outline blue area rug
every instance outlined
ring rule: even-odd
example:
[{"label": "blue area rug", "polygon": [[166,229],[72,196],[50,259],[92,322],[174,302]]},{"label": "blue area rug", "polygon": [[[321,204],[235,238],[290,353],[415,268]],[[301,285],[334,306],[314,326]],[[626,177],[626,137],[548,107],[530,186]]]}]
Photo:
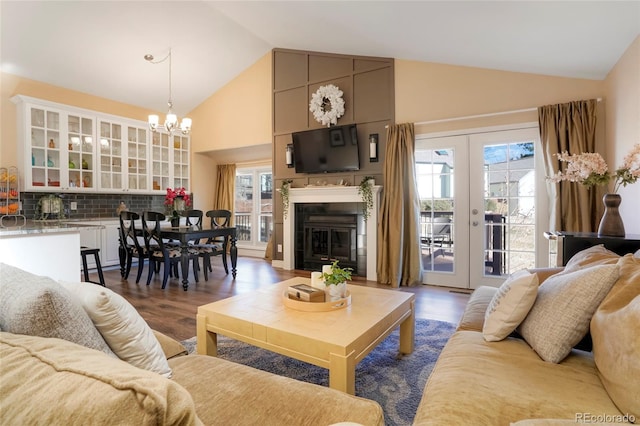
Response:
[{"label": "blue area rug", "polygon": [[[413,353],[397,360],[399,331],[395,331],[356,366],[356,395],[377,401],[384,409],[386,425],[411,425],[421,398],[425,384],[442,349],[455,330],[454,324],[432,320],[416,319],[415,349]],[[218,354],[220,358],[243,364],[279,375],[328,387],[328,370],[300,361],[296,360],[222,336],[218,336]],[[182,342],[191,353],[195,352],[196,337]]]}]

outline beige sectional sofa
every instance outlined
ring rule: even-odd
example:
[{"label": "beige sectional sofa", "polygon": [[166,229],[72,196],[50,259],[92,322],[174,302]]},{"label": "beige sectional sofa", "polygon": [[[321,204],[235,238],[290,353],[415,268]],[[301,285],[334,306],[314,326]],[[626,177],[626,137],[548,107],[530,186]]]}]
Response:
[{"label": "beige sectional sofa", "polygon": [[[615,282],[591,318],[589,314],[587,320],[593,342],[593,352],[572,349],[567,357],[556,363],[544,361],[522,336],[511,336],[499,341],[487,341],[482,335],[488,308],[499,289],[480,286],[472,295],[457,330],[443,350],[426,386],[413,425],[537,425],[598,422],[602,424],[633,422],[640,423],[640,260],[631,254],[621,257],[601,247],[596,247],[572,259],[566,270],[557,275],[558,270],[536,272],[540,292],[552,280],[567,280],[567,275],[592,268],[610,268],[612,264],[618,267]],[[570,297],[582,297],[584,278],[575,282],[578,292]],[[547,334],[552,335],[555,324],[563,320],[553,318]],[[566,300],[568,309],[574,304],[576,300]],[[542,297],[538,294],[534,306]]]},{"label": "beige sectional sofa", "polygon": [[[0,368],[0,425],[69,425],[73,424],[100,425],[327,425],[343,422],[353,422],[365,425],[384,425],[383,411],[378,403],[324,387],[279,376],[210,356],[188,355],[181,344],[170,338],[138,324],[136,314],[114,293],[99,286],[84,283],[70,292],[60,283],[0,264],[0,329]],[[79,296],[86,302],[91,298],[106,316],[88,314],[70,300]],[[146,356],[155,351],[160,351],[162,359]],[[89,327],[93,320],[98,333]],[[86,289],[92,296],[80,295]],[[126,339],[121,336],[133,330]],[[5,331],[13,329],[21,331],[17,333]]]}]

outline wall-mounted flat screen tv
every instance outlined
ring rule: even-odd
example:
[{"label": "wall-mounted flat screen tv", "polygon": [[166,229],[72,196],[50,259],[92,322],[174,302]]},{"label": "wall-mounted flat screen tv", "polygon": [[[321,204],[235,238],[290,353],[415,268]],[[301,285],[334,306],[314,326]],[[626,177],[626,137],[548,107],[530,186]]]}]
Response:
[{"label": "wall-mounted flat screen tv", "polygon": [[350,124],[306,131],[292,133],[295,167],[297,173],[324,173],[360,170],[359,154],[356,124]]}]

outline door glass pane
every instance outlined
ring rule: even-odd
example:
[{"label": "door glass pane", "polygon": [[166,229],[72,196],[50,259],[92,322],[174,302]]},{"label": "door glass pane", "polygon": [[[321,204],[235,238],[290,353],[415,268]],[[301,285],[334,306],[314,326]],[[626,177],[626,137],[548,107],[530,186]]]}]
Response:
[{"label": "door glass pane", "polygon": [[485,208],[484,231],[484,274],[496,276],[506,275],[525,268],[535,267],[535,181],[534,142],[524,141],[484,146],[484,202]]},{"label": "door glass pane", "polygon": [[236,181],[235,208],[235,223],[237,231],[237,241],[251,241],[251,218],[253,211],[253,174],[236,174]]},{"label": "door glass pane", "polygon": [[272,176],[271,172],[259,173],[260,185],[260,204],[259,227],[260,229],[259,242],[264,243],[268,242],[272,233],[273,229],[272,213],[273,209],[272,198]]},{"label": "door glass pane", "polygon": [[416,168],[420,206],[420,230],[421,252],[423,263],[423,269],[427,271],[453,272],[455,254],[453,237],[453,229],[455,225],[453,220],[454,194],[454,149],[439,149],[433,150],[421,149],[416,151]]}]

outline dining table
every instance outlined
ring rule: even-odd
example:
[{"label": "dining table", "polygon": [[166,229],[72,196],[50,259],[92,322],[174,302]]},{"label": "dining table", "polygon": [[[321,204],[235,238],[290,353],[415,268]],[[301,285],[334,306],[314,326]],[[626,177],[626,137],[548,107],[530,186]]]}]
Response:
[{"label": "dining table", "polygon": [[228,243],[232,270],[232,275],[235,280],[237,269],[237,248],[236,243],[237,239],[236,232],[236,227],[226,227],[192,226],[182,225],[177,227],[164,227],[160,228],[160,234],[162,238],[180,241],[181,255],[182,281],[183,289],[187,292],[189,284],[188,278],[189,270],[189,246],[191,241],[219,237],[225,237],[225,242],[222,249],[226,251]]}]

